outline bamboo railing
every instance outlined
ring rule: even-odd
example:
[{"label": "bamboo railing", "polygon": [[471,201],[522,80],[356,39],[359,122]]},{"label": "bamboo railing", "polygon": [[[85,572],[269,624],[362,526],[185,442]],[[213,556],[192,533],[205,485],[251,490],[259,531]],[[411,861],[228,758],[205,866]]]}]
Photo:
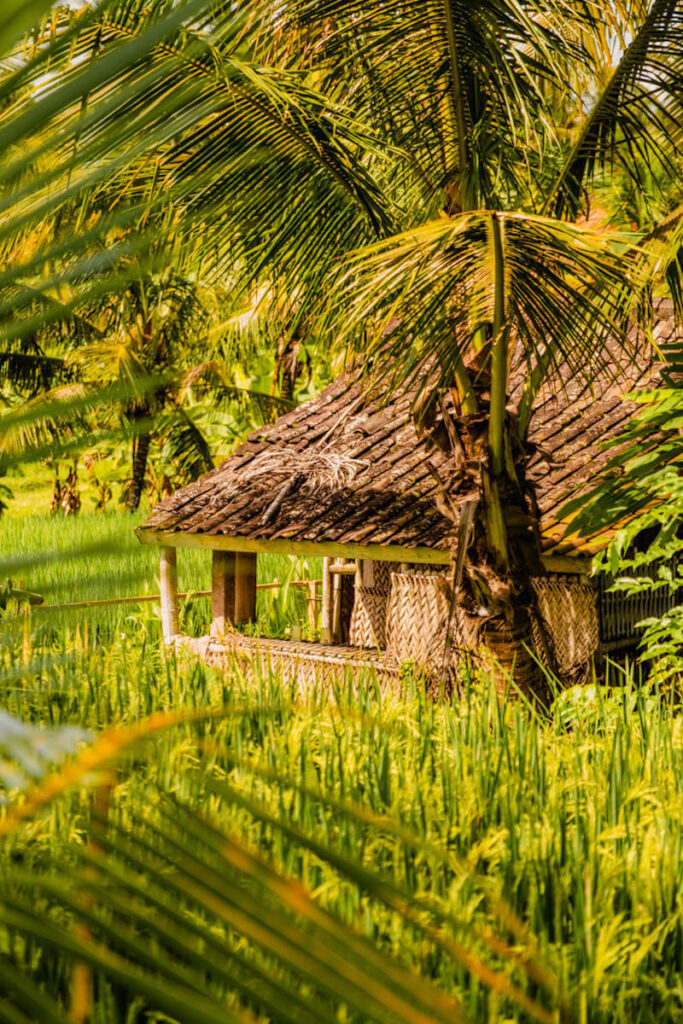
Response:
[{"label": "bamboo railing", "polygon": [[[161,601],[161,594],[152,594],[134,595],[101,599],[86,600],[53,604],[38,604],[25,607],[32,614],[42,612],[64,612],[76,610],[112,606],[123,604],[134,604]],[[308,624],[314,627],[317,622],[317,604],[321,602],[321,598],[318,594],[318,590],[322,585],[322,580],[296,580],[290,582],[288,586],[298,588],[305,587],[308,591],[307,601],[308,609]],[[189,591],[177,594],[178,599],[211,597],[211,590],[202,591]],[[286,585],[281,581],[276,580],[271,582],[257,585],[257,590],[267,590],[278,589]]]}]

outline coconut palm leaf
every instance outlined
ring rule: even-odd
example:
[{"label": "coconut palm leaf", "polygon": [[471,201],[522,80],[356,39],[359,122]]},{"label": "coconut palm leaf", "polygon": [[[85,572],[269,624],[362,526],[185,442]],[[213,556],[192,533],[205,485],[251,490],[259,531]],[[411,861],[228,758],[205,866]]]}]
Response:
[{"label": "coconut palm leaf", "polygon": [[37,1021],[46,1024],[68,1024],[69,1019],[57,1001],[47,996],[33,980],[19,974],[14,963],[6,955],[0,955],[0,984],[3,990],[10,995],[9,999],[0,1000],[0,1020],[5,1024],[32,1024]]},{"label": "coconut palm leaf", "polygon": [[[640,240],[639,247],[652,255],[655,282],[666,282],[671,297],[673,301],[675,318],[680,322],[683,318],[683,206],[678,206],[646,235]],[[667,358],[671,360],[671,353],[667,352]]]},{"label": "coconut palm leaf", "polygon": [[0,353],[0,381],[10,384],[17,389],[34,395],[38,392],[50,390],[59,381],[68,381],[73,377],[71,372],[63,359],[38,353],[5,351]]},{"label": "coconut palm leaf", "polygon": [[677,168],[677,146],[680,140],[683,111],[681,100],[683,85],[683,8],[678,0],[653,0],[633,35],[610,79],[582,126],[580,134],[546,203],[546,212],[574,217],[579,209],[584,191],[598,170],[617,157],[626,173],[632,174],[636,179],[641,161],[647,166],[656,153],[672,174]]},{"label": "coconut palm leaf", "polygon": [[71,726],[44,729],[25,723],[2,710],[0,714],[0,779],[5,790],[17,793],[31,788],[54,769],[55,765],[63,761],[93,739],[92,734],[87,730]]},{"label": "coconut palm leaf", "polygon": [[318,33],[320,38],[314,52],[340,90],[348,89],[356,108],[363,104],[368,116],[395,145],[409,152],[420,203],[433,213],[445,198],[449,211],[501,204],[511,193],[528,193],[533,163],[537,164],[544,136],[553,133],[543,83],[565,81],[569,64],[587,58],[576,32],[577,21],[586,29],[588,5],[574,5],[574,10],[550,0],[468,3],[457,0],[403,0],[389,9],[380,3],[362,4],[349,0],[294,0],[287,7],[291,19]]},{"label": "coconut palm leaf", "polygon": [[267,394],[251,388],[234,385],[225,365],[215,360],[210,360],[190,368],[181,381],[179,398],[181,402],[192,396],[200,398],[210,396],[222,404],[235,405],[242,409],[249,407],[257,412],[265,423],[289,411],[296,406],[294,402],[278,396]]},{"label": "coconut palm leaf", "polygon": [[[126,248],[120,240],[122,227],[143,227],[143,237],[128,241],[132,251],[145,252],[145,231],[157,231],[172,207],[176,235],[192,231],[197,245],[204,239],[214,263],[233,266],[260,245],[263,257],[251,265],[256,276],[274,244],[282,275],[289,264],[283,255],[295,232],[312,235],[323,195],[331,229],[315,263],[306,264],[318,281],[340,248],[331,251],[329,243],[340,231],[339,245],[357,244],[387,218],[386,205],[357,152],[364,135],[343,110],[330,110],[330,102],[303,84],[299,76],[260,67],[250,58],[248,37],[244,32],[244,10],[217,9],[207,16],[204,3],[188,0],[179,5],[109,2],[84,17],[81,33],[73,26],[52,40],[51,70],[45,83],[43,51],[39,46],[34,79],[23,66],[20,77],[21,90],[0,129],[4,152],[15,153],[0,170],[0,208],[6,214],[0,227],[0,250],[11,251],[60,206],[60,217],[82,218],[84,196],[100,215],[91,231],[72,234],[66,247],[59,235],[40,257],[58,266],[58,281],[78,257],[81,267],[69,272],[85,297],[102,274],[109,275]],[[293,218],[262,220],[275,195],[288,198]],[[13,260],[11,280],[29,280],[37,261],[32,258]],[[99,245],[108,246],[108,258],[97,265],[89,254]],[[222,203],[225,193],[234,196],[229,210]],[[300,261],[295,271],[306,279],[306,269]]]},{"label": "coconut palm leaf", "polygon": [[[198,815],[187,803],[151,789],[138,801],[125,800],[125,807],[103,816],[101,800],[93,809],[92,844],[69,849],[71,871],[35,874],[12,869],[4,873],[0,895],[0,921],[9,933],[29,943],[30,949],[59,957],[63,965],[77,964],[130,998],[143,996],[151,1010],[164,1012],[181,1021],[253,1020],[263,1014],[284,1024],[311,1024],[315,1021],[337,1021],[340,1005],[351,1020],[429,1024],[466,1019],[455,999],[339,917],[263,855],[232,835],[222,811],[219,824]],[[160,715],[126,730],[111,730],[13,807],[0,828],[6,835],[60,793],[88,777],[91,784],[111,786],[111,768],[127,749],[142,753],[141,743],[176,723],[254,713],[242,707]],[[270,827],[284,828],[297,848],[314,850],[344,877],[365,888],[370,899],[386,900],[394,913],[406,914],[428,943],[440,942],[454,955],[457,946],[448,930],[433,929],[428,922],[434,910],[408,890],[401,890],[357,859],[270,816]],[[465,965],[484,985],[523,1007],[529,1019],[551,1023],[554,1015],[497,967],[489,968],[470,955]],[[216,796],[265,821],[257,799],[216,781]],[[15,963],[15,981],[4,1007],[33,991],[30,964],[19,959]],[[278,709],[260,708],[260,714],[278,714]],[[520,957],[521,977],[527,971]]]},{"label": "coconut palm leaf", "polygon": [[93,386],[78,380],[73,380],[41,393],[0,418],[0,451],[5,459],[24,462],[36,461],[57,455],[75,454],[98,443],[118,443],[126,437],[111,411],[154,394],[162,384],[160,377],[148,377],[132,382],[118,382],[107,387]]},{"label": "coconut palm leaf", "polygon": [[192,481],[214,468],[214,461],[209,443],[190,413],[177,406],[157,421],[155,425],[157,431],[164,441],[164,457],[172,464],[183,481]]},{"label": "coconut palm leaf", "polygon": [[[477,355],[473,340],[497,321],[496,305],[502,300],[502,323],[522,347],[527,369],[521,429],[525,430],[534,391],[561,360],[585,375],[605,362],[607,341],[627,343],[623,329],[639,267],[634,263],[631,280],[624,257],[626,242],[612,236],[603,237],[557,221],[519,214],[472,213],[448,220],[440,219],[358,253],[348,273],[342,300],[350,338],[363,325],[375,328],[371,348],[389,386],[415,385],[417,402],[427,391],[452,386],[465,362]],[[479,355],[478,367],[469,374],[474,387],[479,376],[489,374],[498,339],[490,335],[489,357]],[[496,263],[493,239],[495,221],[502,235],[501,263]],[[509,374],[510,351],[505,372]]]}]

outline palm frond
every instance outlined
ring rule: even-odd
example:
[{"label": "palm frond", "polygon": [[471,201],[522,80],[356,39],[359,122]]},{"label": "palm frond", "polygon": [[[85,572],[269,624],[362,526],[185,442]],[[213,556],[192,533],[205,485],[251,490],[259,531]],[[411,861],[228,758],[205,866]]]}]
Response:
[{"label": "palm frond", "polygon": [[601,236],[561,222],[521,214],[475,213],[430,223],[358,253],[348,270],[339,312],[350,338],[364,328],[370,335],[370,347],[387,386],[415,386],[418,393],[453,385],[460,362],[473,354],[472,343],[477,332],[490,330],[494,317],[495,279],[491,239],[492,218],[498,218],[503,237],[505,323],[522,347],[527,364],[527,387],[535,386],[563,360],[577,373],[587,374],[605,362],[608,343],[627,345],[624,329],[642,267],[626,260],[627,240],[614,236]]},{"label": "palm frond", "polygon": [[[198,248],[202,241],[214,265],[246,267],[245,256],[259,250],[260,258],[249,260],[250,277],[257,277],[264,265],[274,266],[290,281],[312,275],[319,283],[341,247],[357,244],[389,219],[386,203],[363,162],[367,138],[347,113],[303,83],[300,75],[258,66],[250,57],[243,10],[223,10],[209,19],[203,1],[185,0],[180,4],[117,3],[110,0],[83,19],[83,31],[71,27],[51,42],[50,72],[45,83],[44,48],[37,48],[35,82],[23,67],[20,92],[0,127],[3,149],[14,155],[0,171],[0,208],[6,215],[0,228],[0,251],[15,249],[45,217],[82,216],[84,199],[99,214],[91,231],[72,234],[66,247],[59,237],[40,256],[57,267],[57,280],[64,279],[64,265],[84,264],[78,273],[82,299],[97,283],[97,273],[110,273],[122,221],[143,231],[134,244],[141,252],[166,224],[169,209],[176,236],[192,233]],[[316,260],[304,259],[292,242],[298,236],[313,237],[323,194],[329,222]],[[12,260],[11,280],[29,280],[33,259]],[[87,267],[94,244],[109,246],[109,261]],[[292,216],[263,218],[263,210],[288,209]],[[222,200],[227,193],[235,200],[227,209]],[[328,244],[336,235],[339,241],[333,252]]]},{"label": "palm frond", "polygon": [[214,464],[209,443],[190,413],[177,406],[155,422],[155,429],[164,440],[162,456],[173,466],[179,478],[184,482],[193,481],[213,468]]},{"label": "palm frond", "polygon": [[296,406],[293,401],[246,387],[236,385],[232,382],[226,366],[215,360],[210,360],[190,368],[184,375],[180,384],[179,400],[182,401],[191,394],[199,398],[212,397],[220,402],[237,405],[241,409],[250,408],[256,410],[264,423],[289,411]]},{"label": "palm frond", "polygon": [[[97,843],[68,850],[72,871],[35,874],[12,868],[5,872],[0,897],[0,920],[9,933],[28,942],[34,950],[59,955],[62,964],[81,964],[131,999],[142,995],[150,1008],[183,1021],[253,1021],[264,1014],[283,1024],[337,1022],[340,1006],[349,1017],[385,1024],[449,1024],[467,1019],[458,1001],[356,926],[346,922],[253,846],[236,837],[225,824],[227,804],[285,834],[295,850],[309,851],[329,864],[344,881],[360,886],[370,900],[385,902],[390,913],[405,916],[427,944],[436,944],[484,985],[522,1008],[530,1020],[551,1024],[554,1014],[512,978],[517,971],[523,986],[527,957],[511,958],[506,970],[497,961],[506,944],[487,944],[495,966],[490,967],[460,947],[452,931],[470,931],[466,922],[452,922],[446,929],[434,924],[449,916],[349,854],[264,810],[256,797],[208,774],[201,784],[208,783],[218,800],[211,820],[196,813],[187,802],[152,788],[104,818],[95,806],[92,824]],[[35,789],[4,823],[2,831],[16,830],[25,819],[66,788],[87,778],[96,785],[127,749],[142,753],[141,742],[175,725],[253,713],[247,706],[158,715],[133,727],[111,731]],[[31,966],[19,956],[14,958],[16,980],[11,993],[32,992]],[[360,827],[368,827],[378,817],[345,802],[343,814],[358,815]],[[277,716],[279,709],[260,706],[260,714]],[[395,835],[403,837],[406,828],[397,823]],[[381,819],[379,827],[394,828],[392,821]]]},{"label": "palm frond", "polygon": [[607,85],[583,123],[580,134],[545,205],[545,211],[574,218],[580,207],[585,188],[590,184],[597,170],[616,158],[620,159],[622,168],[638,181],[638,168],[644,163],[647,167],[656,154],[671,173],[677,168],[677,148],[681,138],[683,74],[681,68],[683,57],[683,10],[678,0],[654,0],[624,52]]},{"label": "palm frond", "polygon": [[38,353],[15,351],[1,351],[0,356],[0,381],[11,385],[21,391],[26,391],[32,394],[49,390],[58,382],[64,382],[72,379],[72,374],[63,359]]},{"label": "palm frond", "polygon": [[[550,0],[468,3],[458,0],[403,0],[389,9],[380,4],[363,4],[346,0],[292,0],[285,9],[294,24],[302,24],[313,37],[311,60],[325,68],[337,88],[353,95],[353,102],[407,156],[417,204],[433,214],[445,201],[450,211],[500,204],[508,195],[529,192],[532,164],[539,158],[545,136],[553,134],[550,113],[546,106],[543,83],[567,81],[567,64],[586,59],[576,28],[577,21],[585,27],[587,5],[576,5],[574,10]],[[412,185],[396,160],[392,169],[404,193]]]}]

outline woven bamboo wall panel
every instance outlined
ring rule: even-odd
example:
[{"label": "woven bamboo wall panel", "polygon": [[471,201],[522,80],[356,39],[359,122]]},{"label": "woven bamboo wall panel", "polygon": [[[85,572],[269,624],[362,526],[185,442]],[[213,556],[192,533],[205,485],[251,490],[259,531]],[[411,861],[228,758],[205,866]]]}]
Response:
[{"label": "woven bamboo wall panel", "polygon": [[361,648],[386,648],[386,629],[387,609],[390,591],[388,587],[366,587],[356,584],[355,591],[355,596],[349,634],[349,643],[353,646]]},{"label": "woven bamboo wall panel", "polygon": [[[587,665],[598,649],[600,638],[597,592],[594,586],[575,577],[558,575],[534,579],[533,584],[540,613],[552,646],[557,668],[561,677],[569,677]],[[536,628],[536,645],[542,650]]]},{"label": "woven bamboo wall panel", "polygon": [[[638,623],[650,617],[661,617],[674,605],[679,603],[678,597],[667,586],[654,590],[647,590],[628,597],[622,592],[610,591],[613,582],[610,577],[602,576],[599,579],[599,609],[601,633],[600,639],[602,643],[637,642],[644,630],[636,628]],[[646,567],[629,570],[629,575],[645,577],[651,571]],[[678,560],[674,559],[667,563],[675,578],[680,570]]]},{"label": "woven bamboo wall panel", "polygon": [[443,574],[425,573],[420,574],[402,573],[391,573],[391,590],[387,611],[387,658],[398,663],[412,659],[418,665],[428,665],[433,659],[440,640],[443,649],[450,611],[449,583]]}]

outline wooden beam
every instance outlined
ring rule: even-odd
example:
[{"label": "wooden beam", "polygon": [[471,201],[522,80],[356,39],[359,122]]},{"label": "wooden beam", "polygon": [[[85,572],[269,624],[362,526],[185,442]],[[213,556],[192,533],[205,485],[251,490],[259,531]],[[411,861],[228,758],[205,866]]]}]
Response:
[{"label": "wooden beam", "polygon": [[588,575],[591,571],[592,563],[592,557],[580,557],[564,555],[542,555],[541,560],[543,567],[547,572],[556,573]]},{"label": "wooden beam", "polygon": [[[147,529],[138,526],[136,533],[141,543],[176,548],[189,548],[219,551],[254,553],[265,552],[333,558],[341,557],[431,565],[450,565],[449,551],[422,547],[412,548],[372,544],[366,545],[293,541],[282,539],[273,540],[186,533]],[[574,574],[588,574],[591,570],[591,555],[560,555],[546,554],[542,556],[542,563],[546,571]]]},{"label": "wooden beam", "polygon": [[235,580],[236,558],[234,552],[214,550],[212,564],[212,615],[211,634],[223,634],[235,622]]},{"label": "wooden beam", "polygon": [[163,640],[167,643],[172,643],[174,638],[179,632],[177,581],[177,552],[175,548],[163,546],[160,550],[160,596],[162,627]]},{"label": "wooden beam", "polygon": [[235,593],[234,624],[241,624],[255,621],[256,617],[257,569],[257,554],[247,553],[236,553],[235,558]]},{"label": "wooden beam", "polygon": [[450,563],[449,551],[422,547],[413,548],[375,544],[345,544],[334,542],[295,541],[281,538],[273,540],[268,539],[235,537],[145,529],[139,526],[135,532],[142,543],[176,547],[252,553],[267,552],[307,556],[358,558],[365,558],[380,561],[389,561],[436,565],[446,565]]}]

